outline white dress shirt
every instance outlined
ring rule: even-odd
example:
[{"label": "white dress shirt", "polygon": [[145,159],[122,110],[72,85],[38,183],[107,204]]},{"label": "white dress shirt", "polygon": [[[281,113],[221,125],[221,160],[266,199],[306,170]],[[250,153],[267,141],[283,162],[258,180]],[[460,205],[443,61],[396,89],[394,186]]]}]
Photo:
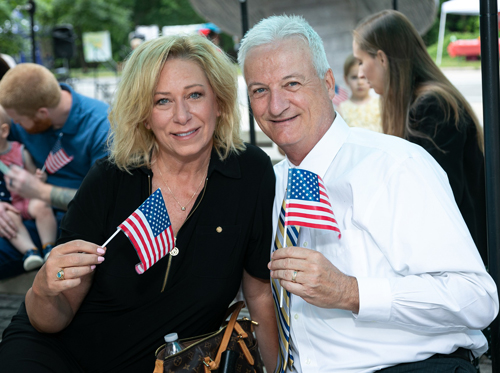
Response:
[{"label": "white dress shirt", "polygon": [[[472,350],[477,357],[487,350],[487,342],[480,330],[488,326],[498,312],[499,304],[495,282],[487,273],[453,196],[446,174],[434,159],[422,148],[399,138],[357,128],[349,128],[338,114],[331,127],[298,167],[318,174],[324,181],[342,235],[339,240],[335,232],[306,228],[300,230],[298,246],[319,251],[343,273],[357,278],[359,290],[359,314],[337,309],[318,308],[293,295],[291,301],[291,347],[295,362],[291,372],[369,372],[401,363],[423,360],[436,353],[448,354],[460,347]],[[288,168],[294,166],[286,159],[275,166],[277,182],[273,221],[276,230],[278,215],[286,188]]]}]

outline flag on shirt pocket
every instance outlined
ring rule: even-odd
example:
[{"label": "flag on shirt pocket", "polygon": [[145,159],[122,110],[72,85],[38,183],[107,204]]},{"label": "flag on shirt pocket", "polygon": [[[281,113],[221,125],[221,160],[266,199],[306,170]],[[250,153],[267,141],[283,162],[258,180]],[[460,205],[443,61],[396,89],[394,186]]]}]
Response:
[{"label": "flag on shirt pocket", "polygon": [[175,240],[171,223],[160,188],[159,188],[144,201],[142,205],[131,214],[119,227],[129,239],[136,250],[141,262],[135,266],[136,272],[142,274],[167,254],[169,253],[174,246]]},{"label": "flag on shirt pocket", "polygon": [[64,150],[62,146],[62,136],[60,135],[57,140],[54,146],[50,152],[45,162],[45,168],[49,174],[53,174],[66,165],[72,161],[74,157],[72,156],[68,156]]},{"label": "flag on shirt pocket", "polygon": [[334,215],[325,186],[320,176],[312,172],[306,170],[294,168],[290,168],[288,174],[288,180],[286,201],[285,224],[287,226],[295,225],[296,226],[330,230],[337,232],[339,240],[341,237],[341,233]]}]

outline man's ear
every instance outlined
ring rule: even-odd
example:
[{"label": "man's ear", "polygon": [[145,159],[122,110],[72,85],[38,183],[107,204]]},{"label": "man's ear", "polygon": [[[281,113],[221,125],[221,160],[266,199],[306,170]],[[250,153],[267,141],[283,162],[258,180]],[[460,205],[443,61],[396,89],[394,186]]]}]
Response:
[{"label": "man's ear", "polygon": [[35,116],[41,119],[45,119],[49,117],[49,110],[47,108],[43,107],[41,108],[40,108],[36,111]]},{"label": "man's ear", "polygon": [[334,98],[335,94],[335,79],[333,73],[331,69],[328,69],[328,70],[325,75],[324,81],[327,89],[330,100],[332,100]]},{"label": "man's ear", "polygon": [[384,68],[385,69],[387,69],[389,65],[388,58],[385,52],[381,50],[378,50],[377,53],[376,57]]}]

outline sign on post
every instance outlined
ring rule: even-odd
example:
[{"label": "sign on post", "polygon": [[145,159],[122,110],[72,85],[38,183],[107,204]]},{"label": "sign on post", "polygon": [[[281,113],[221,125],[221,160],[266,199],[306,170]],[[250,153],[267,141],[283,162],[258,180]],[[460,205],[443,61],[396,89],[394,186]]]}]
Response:
[{"label": "sign on post", "polygon": [[112,53],[110,35],[109,31],[102,31],[98,32],[91,32],[83,33],[83,40],[84,58],[86,62],[103,62],[108,61],[112,59]]}]

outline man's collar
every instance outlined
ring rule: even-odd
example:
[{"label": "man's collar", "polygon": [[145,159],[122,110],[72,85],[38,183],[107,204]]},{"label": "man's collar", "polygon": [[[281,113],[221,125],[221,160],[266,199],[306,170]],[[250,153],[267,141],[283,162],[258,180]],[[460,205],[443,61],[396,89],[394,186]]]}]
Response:
[{"label": "man's collar", "polygon": [[[304,169],[315,173],[323,178],[326,173],[328,168],[347,138],[350,130],[348,126],[337,112],[336,116],[331,126],[297,168]],[[290,162],[289,163],[289,167],[294,167]]]},{"label": "man's collar", "polygon": [[72,103],[70,112],[66,121],[64,125],[61,129],[61,132],[65,134],[76,134],[78,130],[79,122],[77,119],[80,117],[81,108],[80,103],[80,98],[68,84],[60,83],[61,89],[67,91],[71,94],[72,98]]}]

